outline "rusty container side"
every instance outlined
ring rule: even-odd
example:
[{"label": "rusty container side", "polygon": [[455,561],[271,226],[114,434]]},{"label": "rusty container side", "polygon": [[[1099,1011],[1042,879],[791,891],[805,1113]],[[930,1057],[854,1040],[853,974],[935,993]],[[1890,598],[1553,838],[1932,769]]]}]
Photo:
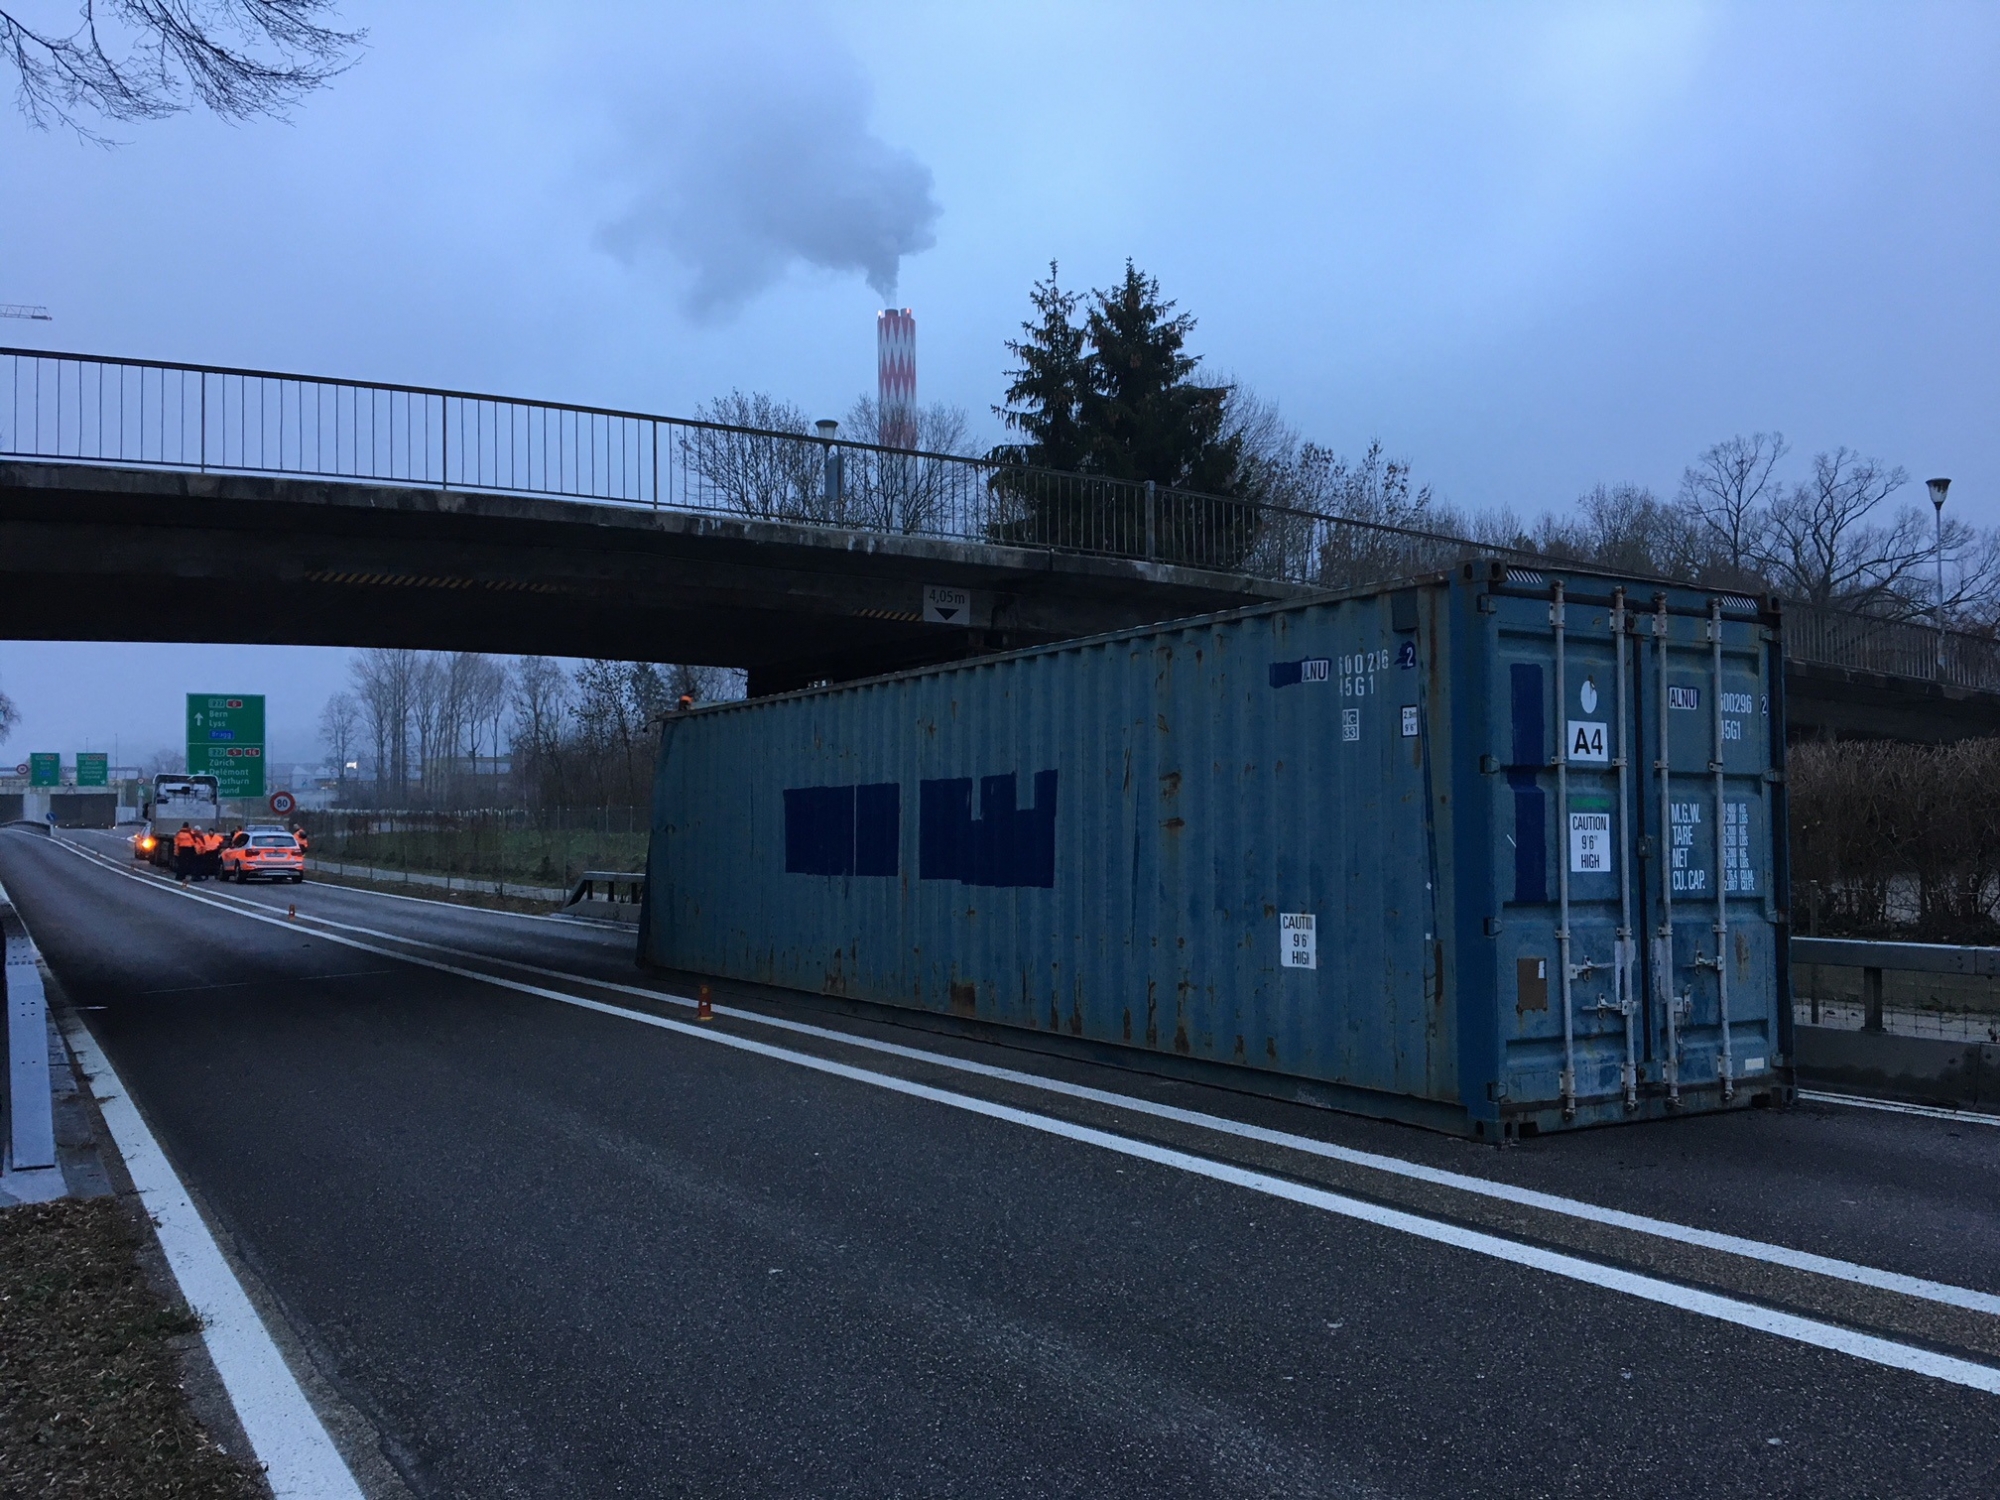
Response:
[{"label": "rusty container side", "polygon": [[[1544,872],[1554,869],[1559,823],[1546,786],[1531,830],[1522,788],[1553,773],[1511,764],[1524,707],[1509,697],[1524,665],[1548,665],[1546,581],[1515,583],[1495,564],[1385,589],[1234,613],[675,716],[662,734],[643,943],[647,962],[1105,1043],[1157,1065],[1485,1136],[1664,1111],[1644,1090],[1635,1111],[1605,1067],[1625,1049],[1595,1012],[1576,1057],[1591,1096],[1566,1108],[1548,1074],[1549,1016],[1517,991],[1521,958],[1547,962],[1560,912],[1516,873],[1515,843],[1533,833]],[[1743,1006],[1770,945],[1746,939]],[[1607,596],[1611,584],[1576,577],[1575,587]]]}]

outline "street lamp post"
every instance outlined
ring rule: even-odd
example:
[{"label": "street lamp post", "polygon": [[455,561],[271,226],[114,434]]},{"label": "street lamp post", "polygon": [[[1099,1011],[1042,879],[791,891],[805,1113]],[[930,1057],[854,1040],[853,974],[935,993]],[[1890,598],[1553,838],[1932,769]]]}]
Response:
[{"label": "street lamp post", "polygon": [[1942,510],[1951,481],[1947,478],[1933,478],[1926,483],[1934,506],[1936,525],[1934,552],[1935,584],[1936,588],[1935,619],[1937,634],[1935,667],[1937,680],[1943,681],[1946,652],[1946,642],[1944,618],[1944,589],[1942,565]]}]

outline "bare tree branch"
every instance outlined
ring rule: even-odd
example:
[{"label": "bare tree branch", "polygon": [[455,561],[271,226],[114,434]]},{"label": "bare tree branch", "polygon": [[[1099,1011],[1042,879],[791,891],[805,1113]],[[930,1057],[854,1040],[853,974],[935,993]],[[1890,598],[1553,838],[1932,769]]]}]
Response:
[{"label": "bare tree branch", "polygon": [[1747,438],[1737,435],[1711,447],[1684,471],[1678,502],[1721,552],[1720,561],[1734,572],[1745,573],[1753,568],[1768,528],[1768,508],[1780,489],[1773,476],[1775,466],[1789,450],[1782,433],[1757,433]]},{"label": "bare tree branch", "polygon": [[285,118],[290,106],[346,69],[366,33],[328,26],[335,8],[334,0],[80,0],[77,25],[67,34],[37,29],[0,7],[0,56],[17,74],[17,105],[37,129],[60,123],[89,141],[111,143],[93,124],[158,119],[200,104],[225,119]]}]

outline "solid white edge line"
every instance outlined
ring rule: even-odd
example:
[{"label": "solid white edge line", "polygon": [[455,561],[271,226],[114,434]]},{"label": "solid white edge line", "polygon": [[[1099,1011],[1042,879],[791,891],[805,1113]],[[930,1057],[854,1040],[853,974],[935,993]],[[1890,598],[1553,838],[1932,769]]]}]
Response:
[{"label": "solid white edge line", "polygon": [[[2000,1368],[1542,1248],[1112,1133],[722,1032],[531,984],[391,950],[330,932],[314,934],[325,940],[497,987],[562,1003],[1084,1144],[1499,1260],[1873,1363],[2000,1396]],[[295,922],[170,888],[222,911],[297,931]]]},{"label": "solid white edge line", "polygon": [[1810,1102],[1881,1111],[2000,1128],[2000,1115],[1992,1115],[1972,1110],[1959,1110],[1817,1091],[1798,1090],[1798,1098]]},{"label": "solid white edge line", "polygon": [[[1169,1105],[736,1008],[717,1005],[716,1015],[953,1070],[1292,1150],[1368,1170],[1645,1235],[2000,1317],[2000,1295],[1568,1198]],[[691,1008],[696,1002],[688,997],[473,951],[324,917],[302,914],[300,920],[551,978]],[[224,902],[247,899],[231,892],[213,894]]]},{"label": "solid white edge line", "polygon": [[250,1444],[277,1500],[361,1500],[362,1492],[168,1160],[139,1113],[114,1068],[74,1016],[63,1017],[63,1029],[155,1230],[180,1292],[200,1320],[203,1340]]}]

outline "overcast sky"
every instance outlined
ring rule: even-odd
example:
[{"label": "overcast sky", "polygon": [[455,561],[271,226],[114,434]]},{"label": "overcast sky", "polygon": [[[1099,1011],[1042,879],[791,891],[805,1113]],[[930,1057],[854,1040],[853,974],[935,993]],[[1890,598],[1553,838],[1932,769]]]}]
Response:
[{"label": "overcast sky", "polygon": [[[1999,523],[2000,225],[2000,8],[1990,4],[1174,5],[350,4],[344,14],[371,34],[357,66],[283,124],[225,125],[198,115],[126,127],[110,152],[0,113],[0,300],[48,303],[53,323],[0,322],[13,344],[444,385],[677,413],[738,386],[836,415],[873,384],[873,314],[889,284],[918,317],[920,395],[965,406],[984,438],[1028,285],[1053,257],[1076,286],[1106,284],[1130,255],[1199,319],[1195,351],[1269,399],[1308,437],[1352,453],[1377,437],[1457,506],[1559,511],[1597,481],[1634,481],[1671,495],[1689,458],[1729,433],[1782,428],[1803,460],[1837,443],[1954,483],[1952,505],[1983,524]],[[0,643],[0,684],[25,711],[8,751],[173,745],[185,690],[266,691],[277,758],[309,758],[318,705],[344,676],[343,652]]]}]

